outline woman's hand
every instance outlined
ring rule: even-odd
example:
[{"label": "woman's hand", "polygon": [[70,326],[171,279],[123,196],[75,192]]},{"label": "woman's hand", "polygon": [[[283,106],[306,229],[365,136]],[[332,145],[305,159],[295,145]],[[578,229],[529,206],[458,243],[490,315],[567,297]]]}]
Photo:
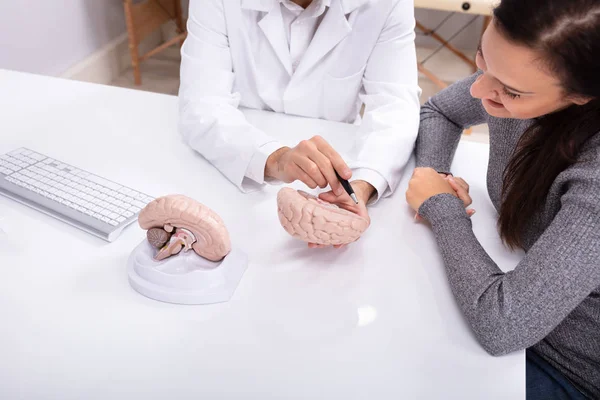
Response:
[{"label": "woman's hand", "polygon": [[[460,178],[445,174],[438,174],[433,170],[429,168],[417,168],[409,184],[409,188],[406,195],[409,203],[415,211],[429,198],[442,193],[448,193],[452,194],[461,199],[466,207],[472,205],[472,200],[469,194],[470,187],[467,182]],[[416,193],[423,193],[423,182],[430,178],[435,182],[430,183],[430,187],[437,187],[437,190],[431,190],[417,199],[414,197]],[[476,213],[475,209],[466,209],[469,218]],[[446,182],[454,192],[452,193],[449,192],[447,186],[441,184],[440,179]],[[419,221],[421,218],[417,213],[414,218]],[[436,174],[439,179],[433,178]],[[410,194],[411,200],[408,199]],[[422,196],[429,196],[424,198]]]},{"label": "woman's hand", "polygon": [[436,195],[446,193],[451,194],[458,197],[454,188],[450,185],[449,181],[444,178],[433,169],[431,168],[416,168],[410,181],[408,189],[406,193],[406,199],[413,210],[417,212],[423,203],[430,198]]},{"label": "woman's hand", "polygon": [[317,187],[324,188],[329,185],[333,192],[339,197],[343,194],[344,190],[335,173],[336,170],[342,178],[347,180],[351,178],[352,171],[337,152],[320,136],[316,136],[308,140],[302,141],[293,148],[284,147],[271,154],[267,160],[265,167],[265,176],[273,178],[286,183],[290,183],[296,180],[300,180],[313,190]]},{"label": "woman's hand", "polygon": [[[366,219],[370,222],[370,218],[367,209],[366,204],[375,191],[374,187],[365,181],[353,181],[351,184],[359,202],[357,205],[344,190],[340,197],[331,191],[320,194],[319,198],[324,201],[331,203],[356,214]],[[328,246],[313,243],[309,243],[308,248],[323,248]],[[341,248],[346,245],[334,245],[333,248]]]},{"label": "woman's hand", "polygon": [[[457,196],[461,199],[466,207],[470,206],[472,203],[472,198],[470,197],[469,190],[470,188],[467,182],[462,179],[458,177],[454,177],[450,175],[445,178],[455,191]],[[473,212],[474,214],[474,210],[467,210]]]}]

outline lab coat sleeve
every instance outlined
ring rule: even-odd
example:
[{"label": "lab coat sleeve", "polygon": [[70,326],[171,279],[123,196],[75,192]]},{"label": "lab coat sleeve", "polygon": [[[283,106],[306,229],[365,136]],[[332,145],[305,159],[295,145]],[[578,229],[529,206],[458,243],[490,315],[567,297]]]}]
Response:
[{"label": "lab coat sleeve", "polygon": [[283,146],[264,132],[251,125],[239,109],[240,97],[239,93],[233,93],[234,74],[228,38],[223,4],[223,0],[190,0],[188,24],[188,35],[181,50],[182,57],[180,75],[181,80],[179,92],[179,130],[186,143],[202,155],[243,192],[258,190],[264,183],[264,166],[269,155],[275,150]]},{"label": "lab coat sleeve", "polygon": [[421,90],[418,85],[418,77],[414,31],[415,25],[413,0],[398,0],[391,12],[367,63],[363,79],[363,92],[360,96],[365,106],[365,111],[350,158],[350,167],[354,170],[352,180],[363,179],[372,184],[377,189],[377,195],[370,201],[373,203],[392,194],[399,184],[403,171],[413,151],[418,131]]}]

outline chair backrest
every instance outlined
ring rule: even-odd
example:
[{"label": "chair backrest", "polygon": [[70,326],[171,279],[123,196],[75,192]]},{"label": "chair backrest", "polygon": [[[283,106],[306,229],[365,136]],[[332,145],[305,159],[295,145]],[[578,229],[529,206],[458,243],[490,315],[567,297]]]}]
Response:
[{"label": "chair backrest", "polygon": [[499,3],[499,0],[414,0],[415,7],[429,9],[472,14],[485,15],[490,16],[494,7]]}]

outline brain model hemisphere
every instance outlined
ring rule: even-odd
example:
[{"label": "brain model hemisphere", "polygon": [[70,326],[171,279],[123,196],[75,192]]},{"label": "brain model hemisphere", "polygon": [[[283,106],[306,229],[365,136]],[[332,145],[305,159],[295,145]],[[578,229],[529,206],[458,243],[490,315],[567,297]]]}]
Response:
[{"label": "brain model hemisphere", "polygon": [[368,220],[356,214],[333,205],[307,193],[289,188],[284,188],[279,191],[277,198],[279,220],[284,229],[292,236],[307,242],[328,245],[335,245],[351,243],[359,238],[369,225]]},{"label": "brain model hemisphere", "polygon": [[158,198],[147,205],[139,214],[138,221],[141,228],[147,230],[147,240],[158,251],[154,258],[159,261],[184,251],[192,250],[197,254],[211,261],[220,261],[231,251],[231,245],[229,235],[224,223],[216,213],[206,206],[192,199],[182,195],[170,195]]}]

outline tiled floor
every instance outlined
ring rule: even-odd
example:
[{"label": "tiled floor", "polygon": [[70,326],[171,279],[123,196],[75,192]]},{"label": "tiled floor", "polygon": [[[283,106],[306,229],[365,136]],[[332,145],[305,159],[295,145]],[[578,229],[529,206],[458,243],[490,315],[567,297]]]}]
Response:
[{"label": "tiled floor", "polygon": [[[142,76],[142,85],[136,86],[133,81],[133,73],[131,67],[124,71],[122,75],[111,83],[116,86],[167,94],[177,95],[179,87],[179,74],[180,56],[178,47],[172,47],[141,64]],[[469,66],[457,59],[449,52],[444,50],[439,53],[427,63],[427,67],[449,82],[468,76],[473,72]],[[476,126],[470,135],[463,135],[464,140],[489,143],[487,126]],[[438,91],[438,87],[422,75],[419,79],[419,84],[423,91],[421,98],[422,103]],[[417,52],[419,59],[423,59],[432,50],[419,48]]]}]

